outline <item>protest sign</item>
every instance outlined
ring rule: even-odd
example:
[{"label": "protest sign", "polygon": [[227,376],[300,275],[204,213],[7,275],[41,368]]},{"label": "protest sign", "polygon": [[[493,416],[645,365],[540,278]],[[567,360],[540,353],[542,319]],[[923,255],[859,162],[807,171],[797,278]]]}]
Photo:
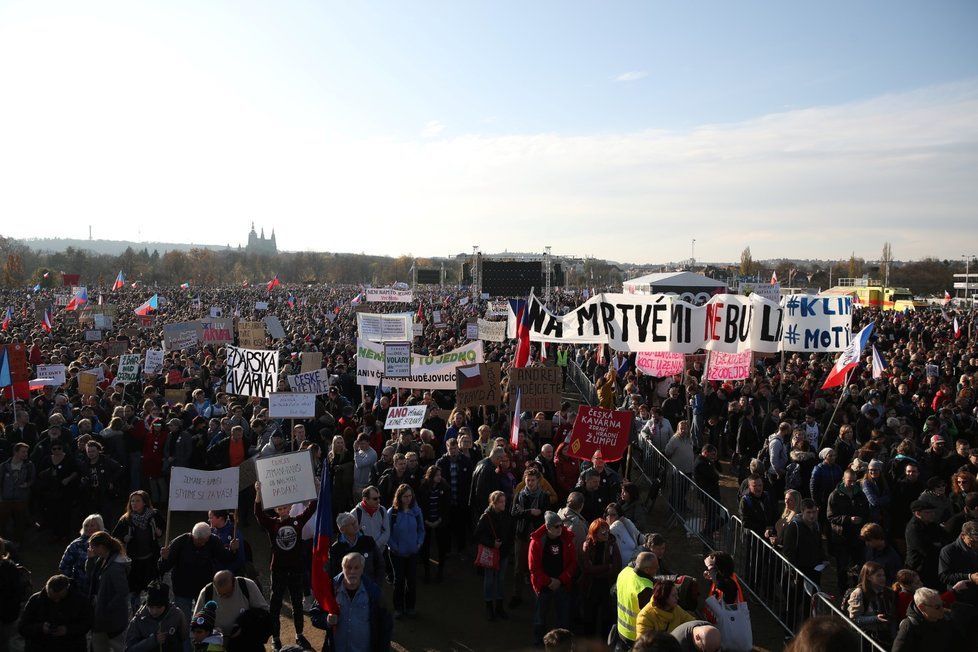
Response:
[{"label": "protest sign", "polygon": [[780,284],[762,283],[757,283],[741,282],[739,286],[739,293],[748,296],[755,294],[771,301],[775,302],[779,302],[781,298],[780,289]]},{"label": "protest sign", "polygon": [[98,330],[84,330],[84,337],[85,341],[89,342],[102,341],[102,331]]},{"label": "protest sign", "polygon": [[500,300],[498,301],[489,301],[486,313],[486,317],[500,316],[505,317],[509,315],[509,306],[507,300]]},{"label": "protest sign", "polygon": [[501,364],[497,362],[491,362],[457,367],[456,390],[456,407],[463,408],[481,406],[499,406],[501,402],[500,380],[501,376]]},{"label": "protest sign", "polygon": [[36,370],[38,378],[56,380],[56,386],[61,386],[65,384],[66,380],[66,368],[64,364],[52,364],[48,365],[37,365]]},{"label": "protest sign", "polygon": [[472,340],[480,339],[479,336],[479,323],[475,320],[471,320],[466,323],[466,335],[467,339]]},{"label": "protest sign", "polygon": [[144,329],[150,328],[154,328],[156,324],[156,315],[142,315],[135,317],[139,328]]},{"label": "protest sign", "polygon": [[738,353],[728,353],[713,351],[708,354],[707,371],[707,380],[714,381],[725,381],[742,380],[749,377],[752,369],[752,353],[749,349]]},{"label": "protest sign", "polygon": [[268,302],[263,301],[259,301],[255,303],[255,310],[261,310],[263,311],[268,309]]},{"label": "protest sign", "polygon": [[525,367],[523,368],[513,368],[509,370],[510,392],[514,393],[517,389],[521,389],[521,400],[522,410],[534,412],[539,411],[558,411],[560,407],[562,394],[562,378],[560,369],[556,367]]},{"label": "protest sign", "polygon": [[384,378],[406,378],[411,376],[411,349],[410,342],[384,342]]},{"label": "protest sign", "polygon": [[300,352],[301,370],[302,373],[314,371],[322,368],[323,356],[322,352]]},{"label": "protest sign", "polygon": [[402,342],[412,340],[413,330],[412,323],[413,315],[409,313],[388,314],[366,313],[357,313],[358,337],[374,342],[398,341]]},{"label": "protest sign", "polygon": [[385,422],[384,430],[420,428],[423,424],[427,405],[413,405],[411,406],[395,406],[389,408]]},{"label": "protest sign", "polygon": [[[308,450],[256,459],[256,468],[258,479],[261,484],[261,499],[263,509],[270,509],[283,505],[312,500],[317,498],[313,476],[311,453]],[[293,531],[291,536],[297,537],[301,533]]]},{"label": "protest sign", "polygon": [[308,393],[274,392],[269,397],[269,417],[274,418],[309,418],[315,416],[316,408],[316,394]]},{"label": "protest sign", "polygon": [[322,368],[313,371],[287,376],[287,380],[290,390],[297,393],[316,394],[323,394],[327,393],[329,386],[329,375],[327,369]]},{"label": "protest sign", "polygon": [[216,346],[233,343],[233,320],[229,319],[217,318],[213,317],[199,320],[199,324],[198,339],[205,345],[211,345]]},{"label": "protest sign", "polygon": [[467,306],[470,300],[468,296],[466,296],[459,299],[459,306]]},{"label": "protest sign", "polygon": [[171,405],[174,405],[178,403],[185,403],[187,399],[187,391],[184,389],[164,389],[164,400]]},{"label": "protest sign", "polygon": [[478,339],[486,341],[499,342],[505,341],[507,324],[505,321],[490,321],[483,319],[477,320],[478,335]]},{"label": "protest sign", "polygon": [[148,349],[145,355],[144,372],[148,374],[150,373],[157,374],[161,372],[164,358],[164,351],[161,349]]},{"label": "protest sign", "polygon": [[423,336],[424,332],[424,323],[412,323],[412,329],[413,337],[415,338]]},{"label": "protest sign", "polygon": [[54,298],[54,305],[58,307],[62,307],[67,306],[71,299],[71,295],[62,293],[60,294],[56,294]]},{"label": "protest sign", "polygon": [[264,318],[263,321],[268,334],[274,339],[281,339],[285,338],[285,331],[278,317],[274,315],[269,315]]},{"label": "protest sign", "polygon": [[628,444],[632,424],[633,414],[629,411],[616,411],[583,405],[579,407],[572,431],[568,448],[569,455],[577,459],[590,460],[596,451],[600,451],[604,460],[609,463],[621,459]]},{"label": "protest sign", "polygon": [[442,318],[442,312],[439,310],[434,310],[432,313],[433,324],[435,328],[445,328],[448,326],[444,322]]},{"label": "protest sign", "polygon": [[823,297],[815,295],[789,295],[782,300],[784,309],[783,346],[784,351],[815,352],[838,352],[844,350],[851,342],[852,296],[841,296]]},{"label": "protest sign", "polygon": [[164,324],[163,329],[164,349],[168,351],[182,350],[196,346],[198,339],[198,324],[195,322],[182,322],[178,323]]},{"label": "protest sign", "polygon": [[[435,356],[423,356],[416,353],[411,354],[411,376],[407,378],[383,378],[384,385],[396,388],[453,390],[456,386],[456,366],[483,362],[483,349],[481,341],[475,341],[446,353]],[[384,354],[383,345],[358,338],[357,345],[357,384],[377,386],[384,372]]]},{"label": "protest sign", "polygon": [[229,394],[251,396],[266,398],[277,389],[278,371],[278,350],[257,350],[226,346],[227,355],[225,384],[225,391]]},{"label": "protest sign", "polygon": [[112,329],[113,324],[113,320],[111,316],[104,314],[94,314],[93,319],[93,324],[95,329],[104,331]]},{"label": "protest sign", "polygon": [[97,387],[98,379],[95,373],[89,371],[79,372],[77,377],[79,392],[85,396],[95,396],[97,392]]},{"label": "protest sign", "polygon": [[239,482],[239,469],[235,467],[214,471],[206,471],[182,467],[172,467],[170,480],[168,510],[177,511],[236,510],[238,504]]},{"label": "protest sign", "polygon": [[238,342],[240,347],[256,349],[263,347],[265,344],[266,334],[264,322],[244,321],[238,321]]},{"label": "protest sign", "polygon": [[117,375],[114,382],[131,383],[137,383],[140,379],[140,362],[142,355],[138,354],[127,354],[121,355]]},{"label": "protest sign", "polygon": [[644,374],[651,376],[660,378],[684,373],[684,354],[673,352],[639,352],[636,356],[636,368]]},{"label": "protest sign", "polygon": [[410,290],[401,290],[390,288],[366,288],[366,302],[373,302],[400,303],[409,303],[413,301],[413,292]]},{"label": "protest sign", "polygon": [[111,357],[122,356],[128,349],[128,342],[123,340],[112,340],[104,343],[104,347],[106,352],[106,356]]},{"label": "protest sign", "polygon": [[222,307],[216,306],[211,306],[209,310],[209,316],[212,318],[219,318],[223,316],[223,311]]}]

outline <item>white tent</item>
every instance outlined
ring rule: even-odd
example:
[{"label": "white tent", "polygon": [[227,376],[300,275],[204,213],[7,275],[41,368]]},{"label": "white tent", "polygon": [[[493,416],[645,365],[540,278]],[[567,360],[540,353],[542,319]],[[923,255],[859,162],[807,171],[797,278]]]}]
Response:
[{"label": "white tent", "polygon": [[703,275],[690,272],[676,271],[650,274],[624,281],[622,291],[627,294],[674,294],[685,300],[698,305],[705,303],[713,295],[727,292],[727,286],[724,282],[715,280]]}]

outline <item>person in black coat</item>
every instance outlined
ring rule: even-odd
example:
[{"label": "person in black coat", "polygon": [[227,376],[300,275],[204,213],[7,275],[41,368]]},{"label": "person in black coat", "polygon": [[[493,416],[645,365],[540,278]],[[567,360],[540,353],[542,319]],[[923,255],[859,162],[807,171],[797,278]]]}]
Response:
[{"label": "person in black coat", "polygon": [[24,608],[19,624],[18,631],[25,641],[25,652],[87,652],[87,634],[91,630],[93,618],[93,608],[88,598],[82,595],[73,587],[70,579],[63,575],[54,575],[46,582],[43,590],[31,596]]},{"label": "person in black coat", "polygon": [[944,531],[936,522],[936,512],[930,503],[919,500],[911,504],[911,509],[913,517],[906,527],[905,533],[906,545],[906,568],[917,571],[924,585],[931,588],[941,587],[938,572],[940,551],[946,542],[946,535]]},{"label": "person in black coat", "polygon": [[840,591],[844,591],[848,585],[848,572],[850,565],[862,563],[864,545],[859,536],[861,529],[868,519],[870,509],[868,501],[857,481],[857,474],[852,468],[846,468],[843,474],[843,481],[828,497],[827,516],[830,529],[830,540],[835,558]]},{"label": "person in black coat", "polygon": [[694,481],[700,488],[717,502],[721,502],[720,491],[720,469],[717,461],[717,451],[716,447],[710,444],[706,444],[701,448],[701,453],[697,458],[694,464],[693,471],[693,477]]},{"label": "person in black coat", "polygon": [[949,589],[953,588],[958,582],[966,580],[978,584],[978,522],[970,521],[964,524],[960,536],[953,542],[941,549],[939,556],[939,564],[938,569],[940,582]]},{"label": "person in black coat", "polygon": [[471,458],[461,455],[457,439],[451,438],[446,441],[447,454],[440,457],[436,463],[441,470],[443,479],[448,483],[450,491],[449,495],[448,524],[456,550],[461,553],[465,548],[467,535],[472,521],[470,498],[474,465]]},{"label": "person in black coat", "polygon": [[826,560],[822,545],[821,534],[818,527],[817,516],[818,512],[817,507],[811,499],[802,499],[801,504],[801,513],[796,515],[785,527],[782,533],[783,544],[782,551],[786,559],[799,569],[808,577],[818,583],[821,572],[815,568]]},{"label": "person in black coat", "polygon": [[769,495],[764,489],[764,478],[758,474],[753,474],[747,478],[748,491],[741,497],[739,505],[739,513],[745,527],[762,537],[766,537],[772,531],[776,516],[772,502]]},{"label": "person in black coat", "polygon": [[939,592],[927,587],[916,590],[913,602],[908,608],[906,617],[901,622],[891,652],[922,652],[926,650],[942,650],[953,649],[952,644],[954,634],[952,624],[946,613]]},{"label": "person in black coat", "polygon": [[507,615],[503,607],[503,581],[509,561],[513,557],[515,538],[515,531],[512,518],[506,507],[506,495],[500,491],[493,491],[487,499],[489,505],[479,518],[474,535],[475,542],[487,548],[493,548],[499,551],[499,563],[497,569],[484,569],[484,582],[483,591],[488,620],[493,620],[497,617],[505,618]]},{"label": "person in black coat", "polygon": [[330,577],[336,577],[342,570],[341,565],[343,557],[350,552],[360,553],[364,558],[364,571],[376,584],[383,580],[384,566],[381,555],[374,538],[362,533],[356,515],[349,512],[342,512],[336,516],[336,523],[339,533],[330,547],[328,572]]}]

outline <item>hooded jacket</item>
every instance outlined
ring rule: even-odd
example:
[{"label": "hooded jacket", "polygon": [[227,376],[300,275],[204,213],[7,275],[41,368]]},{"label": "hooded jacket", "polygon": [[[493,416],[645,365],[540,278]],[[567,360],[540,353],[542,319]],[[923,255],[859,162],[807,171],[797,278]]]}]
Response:
[{"label": "hooded jacket", "polygon": [[[548,587],[551,577],[546,574],[543,567],[544,543],[544,538],[548,538],[546,525],[542,525],[530,535],[530,542],[528,556],[531,583],[534,591],[538,594]],[[560,539],[562,550],[563,570],[558,578],[565,589],[570,588],[578,566],[576,547],[573,534],[566,528],[562,528]]]},{"label": "hooded jacket", "polygon": [[[840,482],[834,491],[829,495],[826,516],[830,525],[833,542],[839,544],[847,544],[858,541],[859,532],[868,519],[870,510],[868,501],[859,483],[853,485],[851,492],[845,488],[844,483]],[[859,523],[852,523],[850,516],[858,516],[863,520]]]},{"label": "hooded jacket", "polygon": [[421,510],[415,502],[407,511],[395,510],[391,509],[388,511],[390,523],[390,536],[387,543],[391,553],[403,557],[408,557],[418,553],[425,538],[424,524]]},{"label": "hooded jacket", "polygon": [[126,629],[129,619],[129,594],[128,575],[131,564],[130,559],[123,554],[115,553],[96,564],[94,588],[94,616],[92,630],[96,632],[104,632],[114,637]]},{"label": "hooded jacket", "polygon": [[[180,609],[173,604],[168,605],[159,618],[155,618],[150,614],[148,606],[144,604],[138,611],[130,623],[126,632],[126,652],[181,652],[183,648],[183,642],[188,639],[189,633],[187,624],[188,620]],[[156,634],[161,631],[167,634],[166,641],[162,646],[157,642]]]},{"label": "hooded jacket", "polygon": [[[25,652],[84,652],[88,649],[86,637],[92,626],[92,607],[86,596],[73,586],[61,601],[56,603],[49,598],[44,589],[30,597],[21,615],[18,631],[25,640]],[[48,623],[55,627],[65,626],[66,635],[58,637],[43,633],[43,623]],[[129,600],[126,592],[125,599]]]}]

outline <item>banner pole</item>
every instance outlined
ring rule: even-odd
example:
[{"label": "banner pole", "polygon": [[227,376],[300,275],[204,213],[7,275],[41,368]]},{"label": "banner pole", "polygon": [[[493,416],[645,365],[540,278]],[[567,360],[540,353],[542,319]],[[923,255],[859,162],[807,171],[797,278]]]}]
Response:
[{"label": "banner pole", "polygon": [[837,412],[840,407],[848,388],[849,380],[852,370],[850,370],[846,375],[842,391],[836,406],[824,431],[822,434],[822,439],[819,443],[819,447],[828,435],[828,434]]},{"label": "banner pole", "polygon": [[168,506],[167,513],[167,519],[164,537],[164,542],[166,546],[169,546],[170,542],[171,524],[172,520],[171,516],[172,512]]}]

